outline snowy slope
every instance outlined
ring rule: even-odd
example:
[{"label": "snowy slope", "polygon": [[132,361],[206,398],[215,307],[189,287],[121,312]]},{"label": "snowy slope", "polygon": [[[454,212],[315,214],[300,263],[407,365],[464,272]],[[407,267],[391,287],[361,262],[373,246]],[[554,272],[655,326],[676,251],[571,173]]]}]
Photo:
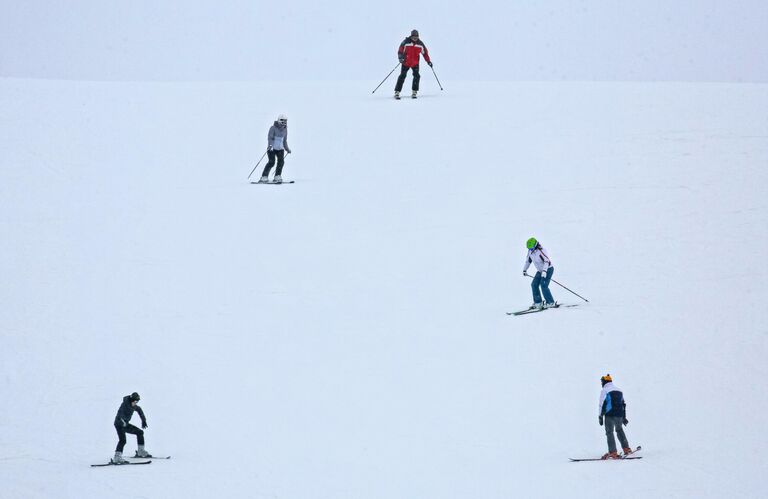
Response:
[{"label": "snowy slope", "polygon": [[[224,497],[351,498],[663,497],[686,498],[763,497],[765,463],[753,457],[765,447],[766,270],[767,235],[768,85],[454,82],[441,93],[427,72],[420,100],[392,101],[391,81],[371,97],[376,82],[261,84],[152,84],[0,80],[0,276],[0,381],[0,480],[3,497]],[[529,280],[521,276],[525,240],[534,234],[552,252],[558,280],[590,299],[590,304],[521,317],[503,314],[530,304]],[[567,457],[601,455],[606,443],[596,419],[600,374],[611,372],[628,399],[630,444],[646,447],[643,461],[569,464]],[[108,460],[116,442],[112,421],[122,395],[139,390],[149,422],[148,450],[174,457],[145,467],[90,469],[87,464]],[[281,187],[250,185],[245,178],[265,148],[267,128],[280,111],[289,114],[292,150],[283,175],[297,183]],[[580,300],[554,286],[556,299],[575,304]]]},{"label": "snowy slope", "polygon": [[293,0],[279,3],[249,0],[163,0],[78,0],[76,4],[46,0],[26,0],[22,2],[5,1],[0,19],[0,76],[82,80],[200,81],[221,80],[336,80],[340,78],[382,78],[396,62],[396,47],[413,27],[419,29],[445,82],[471,78],[487,80],[584,80],[768,82],[768,58],[764,57],[768,3],[762,0],[645,0],[641,2],[608,2],[604,0],[546,0],[538,2],[479,0],[470,5],[460,0],[424,0],[396,6],[386,2],[351,2],[347,0]]}]

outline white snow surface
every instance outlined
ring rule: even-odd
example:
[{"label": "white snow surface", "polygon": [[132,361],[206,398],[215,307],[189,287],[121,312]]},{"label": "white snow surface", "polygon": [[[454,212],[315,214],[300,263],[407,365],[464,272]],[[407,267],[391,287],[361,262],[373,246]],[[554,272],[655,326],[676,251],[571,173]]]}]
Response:
[{"label": "white snow surface", "polygon": [[[0,395],[0,496],[4,498],[510,498],[686,498],[765,497],[767,333],[765,257],[768,251],[768,84],[447,82],[443,93],[425,70],[420,100],[391,100],[392,79],[371,96],[377,81],[309,83],[102,83],[0,79]],[[627,397],[630,444],[644,446],[642,461],[571,463],[567,458],[600,456],[607,446],[596,416],[601,374],[611,373]],[[148,451],[174,456],[147,466],[90,468],[110,458],[117,440],[111,423],[123,395],[138,390],[150,426],[146,433]],[[531,304],[529,280],[521,275],[527,237],[536,236],[553,255],[555,279],[591,300],[588,304],[553,284],[556,300],[580,306],[519,317],[504,314]],[[289,115],[291,148],[283,175],[297,183],[283,186],[250,185],[245,178],[265,149],[267,129],[280,111]],[[137,442],[130,434],[125,454],[133,454]]]},{"label": "white snow surface", "polygon": [[485,80],[583,80],[768,82],[767,36],[768,4],[765,0],[645,0],[641,1],[567,0],[511,1],[491,0],[423,0],[396,5],[385,2],[293,0],[278,2],[262,0],[79,0],[71,2],[44,0],[3,1],[0,19],[0,76],[85,80],[232,80],[373,78],[396,64],[397,45],[416,27],[430,50],[436,67],[447,81],[473,76]]}]

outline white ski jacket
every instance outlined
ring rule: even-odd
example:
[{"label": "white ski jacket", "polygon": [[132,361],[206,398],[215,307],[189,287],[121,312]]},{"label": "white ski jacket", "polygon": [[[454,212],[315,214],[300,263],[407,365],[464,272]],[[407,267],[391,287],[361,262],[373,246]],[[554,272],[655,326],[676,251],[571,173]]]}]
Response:
[{"label": "white ski jacket", "polygon": [[525,273],[533,262],[538,272],[546,272],[549,268],[553,266],[548,254],[544,248],[540,245],[538,245],[533,249],[528,251],[523,270]]},{"label": "white ski jacket", "polygon": [[599,399],[599,416],[625,417],[624,401],[623,396],[623,392],[611,382],[607,382],[602,388]]}]

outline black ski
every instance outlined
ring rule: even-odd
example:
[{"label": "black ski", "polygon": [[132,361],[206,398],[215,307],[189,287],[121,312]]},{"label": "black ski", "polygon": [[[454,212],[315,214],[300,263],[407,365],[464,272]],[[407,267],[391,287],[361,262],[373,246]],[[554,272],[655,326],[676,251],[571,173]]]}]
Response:
[{"label": "black ski", "polygon": [[546,310],[547,309],[541,308],[535,308],[531,309],[527,309],[522,311],[512,312],[506,312],[507,315],[517,316],[521,315],[525,315],[529,314],[542,312]]},{"label": "black ski", "polygon": [[630,455],[623,454],[617,459],[588,458],[569,458],[571,462],[594,461],[612,461],[623,460],[638,459],[642,459],[642,456],[634,456],[634,454],[643,448],[639,445]]},{"label": "black ski", "polygon": [[511,315],[515,316],[541,312],[554,308],[566,308],[575,307],[579,305],[577,304],[564,305],[559,303],[553,306],[547,308],[537,309],[539,308],[530,309],[514,312],[506,312],[507,315]]},{"label": "black ski", "polygon": [[138,465],[151,464],[152,461],[145,461],[141,462],[128,462],[120,464],[116,464],[111,462],[103,464],[92,464],[89,466],[94,467],[119,466],[128,465]]},{"label": "black ski", "polygon": [[170,456],[139,456],[135,455],[135,456],[129,458],[134,459],[169,459],[172,457]]},{"label": "black ski", "polygon": [[628,456],[626,457],[621,457],[617,459],[612,459],[592,458],[581,458],[577,459],[573,458],[569,458],[571,462],[595,461],[614,461],[623,460],[642,459],[642,456]]},{"label": "black ski", "polygon": [[250,181],[251,184],[273,185],[290,184],[292,184],[296,182],[292,180],[290,181],[276,182],[270,181],[268,182]]}]

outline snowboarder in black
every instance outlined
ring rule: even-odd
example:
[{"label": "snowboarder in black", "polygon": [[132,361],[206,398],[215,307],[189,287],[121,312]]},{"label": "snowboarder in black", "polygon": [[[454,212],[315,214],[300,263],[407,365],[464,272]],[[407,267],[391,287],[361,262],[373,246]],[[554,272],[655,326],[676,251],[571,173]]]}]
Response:
[{"label": "snowboarder in black", "polygon": [[626,416],[626,404],[623,397],[623,393],[613,384],[611,375],[608,374],[601,377],[602,389],[599,401],[599,423],[601,426],[605,425],[605,430],[609,452],[602,456],[602,459],[618,459],[621,457],[617,452],[616,444],[614,436],[615,431],[625,455],[629,455],[633,452],[629,445],[625,434],[622,425],[626,426],[628,423]]},{"label": "snowboarder in black", "polygon": [[136,457],[151,458],[152,456],[144,449],[144,431],[130,424],[130,420],[133,415],[134,411],[138,412],[141,419],[143,430],[148,427],[145,415],[141,407],[137,405],[140,397],[136,391],[131,394],[124,397],[115,417],[114,423],[119,439],[114,456],[111,460],[111,464],[125,464],[129,462],[122,457],[123,449],[126,443],[126,434],[128,433],[137,435],[138,449],[136,453]]}]

